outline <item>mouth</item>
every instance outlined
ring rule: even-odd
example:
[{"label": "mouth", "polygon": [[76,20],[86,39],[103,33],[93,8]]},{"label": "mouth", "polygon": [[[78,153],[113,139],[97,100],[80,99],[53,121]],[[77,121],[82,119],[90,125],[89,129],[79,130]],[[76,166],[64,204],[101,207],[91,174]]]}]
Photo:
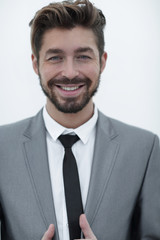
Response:
[{"label": "mouth", "polygon": [[55,85],[57,89],[60,94],[61,95],[65,97],[65,96],[70,97],[70,96],[72,97],[76,97],[81,94],[85,86],[85,84],[73,85],[73,84],[71,85],[67,84],[69,85],[65,85],[61,84],[62,85],[57,84]]},{"label": "mouth", "polygon": [[57,85],[57,87],[58,87],[65,91],[74,91],[82,87],[83,87],[83,85],[77,86],[61,86]]}]

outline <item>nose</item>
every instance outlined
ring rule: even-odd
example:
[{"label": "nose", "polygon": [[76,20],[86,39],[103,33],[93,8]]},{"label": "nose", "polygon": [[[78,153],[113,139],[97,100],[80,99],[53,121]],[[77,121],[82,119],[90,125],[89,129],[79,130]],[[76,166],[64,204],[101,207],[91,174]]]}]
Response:
[{"label": "nose", "polygon": [[68,79],[72,79],[78,76],[79,74],[79,72],[76,66],[76,65],[72,59],[67,59],[64,64],[63,66],[62,75],[63,77],[67,77]]}]

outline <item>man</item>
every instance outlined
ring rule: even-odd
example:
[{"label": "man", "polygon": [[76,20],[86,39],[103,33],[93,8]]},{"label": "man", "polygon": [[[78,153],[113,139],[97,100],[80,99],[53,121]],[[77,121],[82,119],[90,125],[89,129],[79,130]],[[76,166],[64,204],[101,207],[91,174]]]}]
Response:
[{"label": "man", "polygon": [[[47,97],[46,106],[34,117],[17,123],[4,126],[0,128],[0,209],[2,240],[36,240],[40,239],[45,240],[65,240],[72,239],[72,232],[79,228],[81,232],[78,238],[86,239],[113,240],[160,240],[160,150],[157,136],[149,132],[125,124],[107,117],[97,110],[92,99],[98,87],[101,75],[106,65],[107,55],[104,49],[104,40],[103,31],[105,24],[105,18],[102,12],[87,0],[79,0],[75,2],[69,1],[51,4],[38,11],[30,24],[31,28],[32,61],[34,70],[39,77],[42,89]],[[71,174],[75,177],[70,167],[65,175],[65,164],[69,158],[73,160],[78,170],[79,185],[75,186],[75,180],[66,178]],[[77,201],[81,204],[80,214],[75,218],[75,222],[70,221],[70,215],[74,215],[74,211],[68,209],[68,202],[73,208],[78,206]],[[63,145],[62,137],[67,134],[67,138],[76,137],[78,141],[71,147]],[[80,194],[69,194],[70,202],[68,198],[67,191],[78,190],[80,186]],[[68,190],[66,186],[66,180],[70,181]]]}]

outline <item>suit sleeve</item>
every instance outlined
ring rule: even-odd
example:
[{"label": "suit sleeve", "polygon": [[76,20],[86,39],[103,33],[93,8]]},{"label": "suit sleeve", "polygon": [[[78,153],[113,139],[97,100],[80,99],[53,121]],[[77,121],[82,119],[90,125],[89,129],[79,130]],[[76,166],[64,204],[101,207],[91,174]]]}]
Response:
[{"label": "suit sleeve", "polygon": [[160,240],[160,151],[159,140],[157,136],[155,136],[152,149],[149,156],[148,163],[145,176],[144,179],[140,197],[139,201],[140,207],[140,226],[139,224],[140,238],[142,240]]}]

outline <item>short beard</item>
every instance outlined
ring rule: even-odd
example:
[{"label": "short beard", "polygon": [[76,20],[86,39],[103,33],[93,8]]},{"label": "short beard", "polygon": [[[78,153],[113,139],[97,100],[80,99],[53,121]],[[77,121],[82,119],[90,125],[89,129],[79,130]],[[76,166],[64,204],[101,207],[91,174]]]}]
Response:
[{"label": "short beard", "polygon": [[[39,73],[40,85],[41,87],[43,92],[46,96],[54,105],[58,110],[64,113],[76,113],[80,111],[88,104],[91,99],[96,93],[98,89],[100,81],[100,75],[99,73],[99,78],[97,79],[97,83],[93,90],[90,93],[89,91],[90,85],[91,87],[92,81],[88,78],[83,79],[77,78],[75,78],[71,80],[67,78],[57,79],[52,79],[48,81],[47,87],[42,84],[42,79],[40,74]],[[83,99],[79,102],[80,103],[76,102],[76,98],[70,98],[66,99],[65,103],[61,104],[58,100],[57,96],[56,95],[52,90],[57,83],[62,84],[70,84],[85,83],[87,90],[86,88],[86,92],[83,95]]]}]

